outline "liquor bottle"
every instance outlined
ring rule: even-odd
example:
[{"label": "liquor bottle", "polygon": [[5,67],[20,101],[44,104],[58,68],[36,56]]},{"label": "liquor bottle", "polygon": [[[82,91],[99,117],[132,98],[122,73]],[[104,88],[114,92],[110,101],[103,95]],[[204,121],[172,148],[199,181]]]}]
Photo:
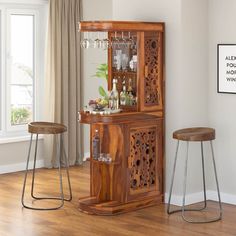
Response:
[{"label": "liquor bottle", "polygon": [[127,105],[128,105],[132,106],[133,104],[134,98],[132,86],[132,79],[131,78],[129,79],[128,90],[127,101]]},{"label": "liquor bottle", "polygon": [[92,148],[93,146],[92,152],[92,156],[94,160],[98,160],[98,159],[100,155],[100,142],[99,133],[97,129],[96,128],[95,133],[92,140]]},{"label": "liquor bottle", "polygon": [[111,104],[110,108],[114,110],[115,109],[119,109],[119,95],[117,89],[117,79],[114,78],[113,81],[113,85],[112,90],[110,95],[110,99],[108,100],[112,101],[109,103]]},{"label": "liquor bottle", "polygon": [[[120,105],[126,105],[127,99],[127,95],[125,81],[126,80],[123,80],[122,85],[122,91],[120,93]],[[125,79],[125,77],[123,78]]]}]

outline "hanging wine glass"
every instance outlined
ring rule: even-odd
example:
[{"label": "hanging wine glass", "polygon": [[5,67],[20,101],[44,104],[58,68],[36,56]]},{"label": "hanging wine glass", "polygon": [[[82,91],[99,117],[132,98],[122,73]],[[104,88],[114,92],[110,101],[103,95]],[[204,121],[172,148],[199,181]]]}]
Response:
[{"label": "hanging wine glass", "polygon": [[97,32],[97,37],[94,41],[94,48],[98,48],[98,49],[102,48],[102,40],[100,38],[100,32]]},{"label": "hanging wine glass", "polygon": [[106,50],[107,49],[111,47],[111,42],[108,38],[106,33],[104,31],[104,36],[102,42],[102,48]]},{"label": "hanging wine glass", "polygon": [[122,32],[121,35],[121,37],[119,41],[120,41],[121,48],[122,47],[124,48],[127,47],[127,43],[125,37],[124,36],[124,32]]},{"label": "hanging wine glass", "polygon": [[115,34],[112,40],[112,42],[111,46],[114,48],[120,48],[120,42],[118,37],[117,36],[117,32],[115,32]]},{"label": "hanging wine glass", "polygon": [[135,42],[133,38],[132,36],[131,38],[131,34],[129,31],[128,36],[127,43],[130,48],[133,48],[135,46]]},{"label": "hanging wine glass", "polygon": [[80,44],[82,48],[87,49],[89,48],[91,43],[89,38],[88,37],[88,32],[84,32],[84,37]]}]

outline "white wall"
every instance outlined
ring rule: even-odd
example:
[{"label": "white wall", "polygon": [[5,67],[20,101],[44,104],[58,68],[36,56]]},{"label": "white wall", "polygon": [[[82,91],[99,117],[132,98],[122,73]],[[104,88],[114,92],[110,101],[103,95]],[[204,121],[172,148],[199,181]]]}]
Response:
[{"label": "white wall", "polygon": [[[236,0],[209,0],[209,91],[209,117],[211,125],[216,128],[216,142],[215,149],[218,167],[221,191],[226,194],[236,195],[236,182],[234,181],[236,178],[236,124],[236,94],[221,94],[217,93],[217,44],[222,43],[236,43],[236,30],[235,26],[236,22],[236,16],[235,12],[236,8]],[[214,183],[212,178],[212,184],[211,189],[215,188]],[[234,200],[236,204],[235,196],[233,196]]]},{"label": "white wall", "polygon": [[[89,99],[94,99],[99,97],[98,88],[100,84],[106,89],[106,81],[92,76],[95,75],[97,66],[102,63],[107,63],[107,51],[95,49],[82,49],[82,56],[84,59],[82,67],[82,89],[84,94],[83,99],[83,106],[88,105]],[[96,20],[111,20],[112,16],[112,0],[98,0],[100,1],[92,0],[83,0],[83,20],[91,21]],[[89,125],[83,125],[84,129],[83,130],[84,136],[83,134],[84,140],[84,147],[85,157],[89,152]],[[93,37],[98,37],[96,33],[90,33],[89,36],[95,38]]]},{"label": "white wall", "polygon": [[[10,143],[0,144],[0,174],[18,171],[25,170],[26,166],[27,154],[28,154],[29,142],[30,138],[29,136],[27,141],[25,141]],[[43,155],[43,140],[39,140],[38,148],[37,161],[37,167],[42,167],[44,166]],[[33,158],[34,152],[34,148],[35,142],[33,142],[31,153],[31,157],[30,162],[31,160],[31,167],[32,165]]]},{"label": "white wall", "polygon": [[[177,129],[189,126],[208,126],[207,111],[207,86],[208,88],[207,76],[208,70],[207,65],[208,61],[207,38],[207,1],[203,0],[128,0],[113,0],[113,20],[120,20],[155,21],[153,22],[164,21],[166,26],[165,53],[166,91],[166,164],[166,191],[169,192],[170,180],[170,175],[172,169],[176,143],[172,138],[172,132]],[[200,175],[197,169],[200,165],[199,158],[194,157],[200,153],[200,149],[196,149],[196,145],[192,144],[190,151],[193,157],[189,160],[191,169],[189,181],[191,184],[187,190],[191,193],[201,191],[201,181],[195,177]],[[182,187],[183,168],[185,153],[182,152],[185,150],[185,145],[180,145],[179,163],[176,178],[176,187],[173,194],[182,194]]]}]

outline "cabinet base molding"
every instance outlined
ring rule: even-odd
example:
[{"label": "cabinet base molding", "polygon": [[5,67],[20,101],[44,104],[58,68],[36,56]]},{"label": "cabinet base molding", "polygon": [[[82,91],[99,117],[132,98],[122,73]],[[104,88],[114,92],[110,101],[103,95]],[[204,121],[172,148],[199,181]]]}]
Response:
[{"label": "cabinet base molding", "polygon": [[80,198],[79,201],[79,209],[83,212],[88,214],[99,215],[107,216],[116,215],[140,209],[147,207],[153,206],[159,204],[163,202],[163,196],[157,195],[159,196],[154,196],[148,197],[141,199],[137,199],[137,200],[126,203],[121,203],[117,201],[113,201],[99,202],[96,197],[88,197]]}]

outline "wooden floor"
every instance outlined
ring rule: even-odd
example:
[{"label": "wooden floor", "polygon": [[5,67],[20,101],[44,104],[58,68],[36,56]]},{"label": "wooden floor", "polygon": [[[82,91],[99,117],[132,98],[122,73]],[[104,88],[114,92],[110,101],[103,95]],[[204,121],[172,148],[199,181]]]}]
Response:
[{"label": "wooden floor", "polygon": [[[18,236],[22,235],[27,236],[49,236],[53,235],[68,236],[81,236],[94,235],[99,236],[132,235],[139,236],[143,235],[150,236],[155,235],[162,236],[187,236],[210,235],[219,236],[236,235],[236,206],[223,204],[224,211],[223,220],[219,222],[207,224],[191,224],[183,222],[179,214],[168,216],[166,213],[166,207],[164,204],[157,206],[144,209],[133,212],[111,217],[107,216],[105,217],[89,215],[80,212],[77,207],[78,203],[77,201],[78,197],[85,196],[89,193],[89,166],[88,162],[84,167],[75,167],[71,168],[71,174],[73,193],[73,200],[69,204],[67,201],[62,209],[54,211],[35,211],[22,208],[20,200],[21,196],[23,177],[23,172],[0,175],[0,184],[1,188],[0,201],[0,236]],[[43,189],[42,193],[49,191],[56,193],[57,188],[53,187],[58,183],[56,178],[57,174],[56,170],[50,170],[40,169],[36,178],[37,188]],[[215,210],[214,205],[210,210]],[[45,204],[48,206],[48,202]]]}]

